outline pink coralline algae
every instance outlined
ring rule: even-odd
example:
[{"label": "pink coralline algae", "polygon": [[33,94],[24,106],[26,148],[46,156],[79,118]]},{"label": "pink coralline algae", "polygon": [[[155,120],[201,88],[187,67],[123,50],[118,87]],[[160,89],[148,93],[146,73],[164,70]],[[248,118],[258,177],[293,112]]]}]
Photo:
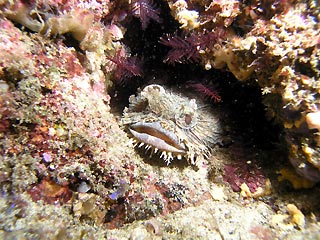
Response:
[{"label": "pink coralline algae", "polygon": [[249,188],[251,193],[255,193],[258,189],[260,187],[264,187],[266,183],[267,178],[263,172],[262,169],[258,168],[254,163],[236,163],[234,164],[229,164],[225,165],[224,170],[224,175],[223,177],[224,181],[228,182],[233,190],[237,192],[241,192],[241,186],[244,182]]},{"label": "pink coralline algae", "polygon": [[204,32],[196,33],[194,32],[188,35],[181,37],[176,34],[174,35],[168,35],[160,39],[160,43],[171,48],[168,53],[164,61],[170,64],[174,64],[176,62],[182,63],[199,62],[201,58],[200,56],[201,52],[208,48],[213,47],[214,44],[222,40],[224,35],[224,31],[222,29],[218,29],[212,32]]},{"label": "pink coralline algae", "polygon": [[31,187],[28,191],[28,192],[33,200],[33,201],[37,201],[42,200],[46,203],[51,204],[62,204],[66,203],[70,201],[72,197],[72,191],[66,186],[61,186],[52,181],[43,179],[40,183]]},{"label": "pink coralline algae", "polygon": [[202,83],[188,82],[187,85],[188,88],[192,88],[194,91],[202,95],[203,93],[205,97],[205,98],[210,100],[214,102],[219,102],[221,101],[221,97],[218,92],[218,91],[209,86],[206,86],[206,85]]},{"label": "pink coralline algae", "polygon": [[152,0],[133,0],[131,4],[131,9],[133,16],[140,18],[142,30],[143,29],[144,31],[147,27],[151,19],[161,24],[162,20],[159,16],[160,12],[160,10]]},{"label": "pink coralline algae", "polygon": [[114,74],[114,78],[119,84],[123,83],[128,79],[132,77],[137,76],[141,77],[143,76],[142,67],[141,69],[142,62],[135,56],[126,56],[129,55],[125,52],[126,51],[121,49],[117,51],[113,57],[106,56],[107,60],[111,61],[110,67],[115,64],[114,69],[115,67]]}]

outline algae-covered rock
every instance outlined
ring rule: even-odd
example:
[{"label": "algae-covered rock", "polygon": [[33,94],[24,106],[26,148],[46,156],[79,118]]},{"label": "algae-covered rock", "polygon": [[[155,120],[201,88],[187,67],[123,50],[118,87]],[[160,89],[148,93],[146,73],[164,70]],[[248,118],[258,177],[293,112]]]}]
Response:
[{"label": "algae-covered rock", "polygon": [[[120,126],[122,109],[118,111],[119,106],[132,103],[136,96],[119,103],[117,96],[139,83],[142,90],[150,75],[166,72],[168,68],[154,69],[136,65],[135,56],[130,54],[129,43],[142,41],[139,35],[134,39],[124,33],[141,24],[134,21],[138,17],[147,36],[157,23],[162,32],[161,16],[169,16],[169,7],[190,38],[189,45],[199,41],[191,34],[198,33],[197,37],[217,40],[207,45],[202,42],[189,52],[199,54],[194,58],[207,69],[229,69],[241,82],[256,79],[265,96],[264,103],[272,117],[285,128],[291,160],[302,175],[314,181],[318,180],[319,168],[318,79],[319,75],[318,52],[319,39],[316,19],[307,14],[316,14],[314,8],[307,12],[305,4],[275,1],[275,10],[269,0],[249,3],[234,1],[179,1],[163,3],[148,0],[126,1],[0,1],[0,217],[0,238],[10,239],[226,239],[289,238],[296,234],[314,237],[319,231],[317,204],[319,193],[317,186],[308,192],[295,192],[283,182],[279,184],[275,177],[276,166],[261,164],[278,158],[244,142],[239,132],[233,132],[227,109],[206,104],[189,97],[184,88],[179,86],[165,87],[166,94],[174,94],[172,105],[179,103],[179,108],[164,104],[167,99],[159,101],[164,107],[156,113],[154,109],[146,113],[150,119],[139,113],[138,119],[149,135],[181,147],[186,154],[186,159],[179,161],[179,153],[169,166],[156,155],[151,156],[144,150],[135,149],[132,141]],[[179,126],[179,140],[166,132],[162,128],[156,132],[146,124],[146,118],[152,123],[155,116]],[[272,224],[272,216],[278,212],[283,212],[299,229],[279,229]],[[146,107],[144,103],[157,104],[153,93],[133,108]],[[202,158],[194,165],[188,163],[193,153]],[[133,52],[158,61],[158,55],[150,56],[133,48]],[[299,181],[299,178],[282,172],[284,180]],[[162,89],[161,80],[151,76],[157,89]],[[130,129],[136,123],[133,116],[125,125]],[[222,100],[219,95],[211,91],[211,100]],[[307,187],[314,185],[310,181],[296,186]],[[140,77],[141,82],[130,81],[132,76]],[[109,91],[112,84],[118,87],[117,91]],[[125,110],[123,120],[132,112]],[[204,85],[192,84],[208,91]],[[230,140],[225,142],[224,129]],[[143,70],[149,74],[142,80]],[[214,28],[218,34],[210,34]]]},{"label": "algae-covered rock", "polygon": [[[289,153],[289,160],[300,175],[314,182],[320,181],[320,166],[319,162],[320,156],[319,131],[317,123],[320,101],[319,94],[319,80],[320,76],[319,67],[319,41],[320,37],[319,20],[316,9],[312,1],[304,3],[299,1],[256,1],[242,5],[237,1],[220,1],[207,5],[205,1],[197,1],[198,5],[185,6],[190,11],[196,11],[198,15],[197,19],[200,23],[190,34],[206,32],[215,32],[223,29],[225,34],[221,35],[222,41],[217,41],[214,46],[207,44],[203,47],[204,37],[197,41],[189,42],[189,47],[198,47],[200,61],[205,69],[227,69],[240,81],[245,81],[249,83],[258,83],[263,97],[263,102],[266,107],[268,116],[283,127],[286,134],[286,143]],[[174,5],[169,5],[175,18],[179,20],[178,13]],[[184,24],[180,21],[183,29]]]}]

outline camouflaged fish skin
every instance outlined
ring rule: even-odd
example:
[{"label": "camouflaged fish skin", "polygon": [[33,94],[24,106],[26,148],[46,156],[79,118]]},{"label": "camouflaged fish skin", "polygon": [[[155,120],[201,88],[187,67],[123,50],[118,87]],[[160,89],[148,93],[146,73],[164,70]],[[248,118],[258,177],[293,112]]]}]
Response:
[{"label": "camouflaged fish skin", "polygon": [[133,94],[129,99],[129,107],[125,108],[121,122],[122,125],[138,147],[144,147],[153,154],[157,154],[169,164],[174,158],[181,159],[186,159],[190,164],[195,164],[202,159],[207,159],[211,155],[212,149],[221,136],[220,126],[217,117],[210,112],[210,108],[200,108],[195,99],[191,99],[182,96],[159,85],[153,84],[147,86],[135,96]]}]

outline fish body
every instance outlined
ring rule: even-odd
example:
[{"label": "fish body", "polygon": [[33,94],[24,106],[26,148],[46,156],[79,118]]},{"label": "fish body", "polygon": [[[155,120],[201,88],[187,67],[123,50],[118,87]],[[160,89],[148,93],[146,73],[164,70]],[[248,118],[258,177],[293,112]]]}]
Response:
[{"label": "fish body", "polygon": [[210,109],[200,108],[197,103],[196,99],[192,99],[183,96],[173,91],[167,90],[163,87],[157,84],[153,84],[147,86],[136,95],[129,96],[129,107],[125,108],[121,123],[138,147],[144,147],[151,150],[151,154],[157,154],[169,164],[174,159],[185,159],[191,164],[196,164],[197,160],[207,158],[211,155],[212,149],[219,140],[221,134],[219,121],[215,115],[210,113]]}]

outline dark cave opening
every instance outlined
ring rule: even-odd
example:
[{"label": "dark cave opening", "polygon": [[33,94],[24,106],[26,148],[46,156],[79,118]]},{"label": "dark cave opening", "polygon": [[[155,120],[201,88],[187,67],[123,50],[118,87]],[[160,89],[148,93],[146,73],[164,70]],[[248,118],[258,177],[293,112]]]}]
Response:
[{"label": "dark cave opening", "polygon": [[170,14],[170,10],[166,3],[157,1],[158,6],[161,6],[161,17],[164,21],[160,24],[152,20],[146,30],[142,30],[140,21],[133,17],[129,22],[125,23],[127,31],[123,40],[124,44],[130,48],[132,55],[136,55],[144,61],[143,65],[144,77],[128,79],[128,81],[121,85],[116,85],[111,94],[112,99],[111,101],[112,109],[116,109],[117,115],[121,115],[124,107],[128,105],[128,99],[130,95],[135,94],[138,88],[142,88],[147,85],[155,83],[169,87],[178,87],[183,92],[189,81],[206,83],[216,88],[222,100],[219,104],[208,100],[206,103],[219,108],[226,109],[233,130],[232,134],[235,141],[242,141],[244,146],[269,150],[273,149],[278,146],[282,135],[281,128],[271,121],[267,121],[265,107],[262,102],[263,98],[260,88],[254,81],[240,82],[231,73],[226,70],[205,70],[199,64],[195,63],[184,64],[178,63],[171,65],[163,61],[165,56],[170,48],[159,43],[160,38],[167,34],[181,31],[178,24]]}]

